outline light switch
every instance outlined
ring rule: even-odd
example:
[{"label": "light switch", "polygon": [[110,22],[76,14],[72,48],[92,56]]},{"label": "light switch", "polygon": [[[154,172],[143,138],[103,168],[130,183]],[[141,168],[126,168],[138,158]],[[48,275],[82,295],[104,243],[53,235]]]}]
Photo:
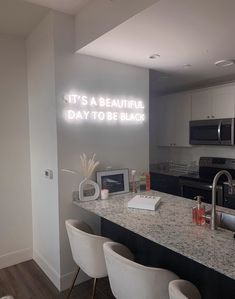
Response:
[{"label": "light switch", "polygon": [[53,171],[49,169],[46,169],[44,173],[45,177],[46,178],[52,180],[53,178]]}]

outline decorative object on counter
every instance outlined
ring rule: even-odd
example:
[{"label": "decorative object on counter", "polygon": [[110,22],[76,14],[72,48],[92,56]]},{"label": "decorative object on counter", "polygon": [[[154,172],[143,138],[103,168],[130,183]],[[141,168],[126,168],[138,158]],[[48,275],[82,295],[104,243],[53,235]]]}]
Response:
[{"label": "decorative object on counter", "polygon": [[101,192],[101,199],[104,200],[108,199],[109,195],[109,190],[107,189],[102,189]]},{"label": "decorative object on counter", "polygon": [[139,191],[150,191],[150,177],[149,173],[141,173],[139,179]]},{"label": "decorative object on counter", "polygon": [[139,185],[140,191],[146,191],[146,177],[145,173],[141,173],[139,179]]},{"label": "decorative object on counter", "polygon": [[131,173],[131,188],[133,193],[136,193],[137,192],[136,183],[136,170],[132,170]]},{"label": "decorative object on counter", "polygon": [[108,189],[109,193],[116,194],[126,193],[129,192],[129,170],[127,169],[123,169],[119,170],[112,170],[100,171],[96,172],[97,182],[100,187],[100,189]]},{"label": "decorative object on counter", "polygon": [[79,185],[79,199],[82,201],[86,201],[95,200],[99,197],[100,191],[98,184],[90,179],[90,178],[93,173],[95,169],[99,164],[99,161],[95,161],[95,153],[91,159],[87,158],[86,154],[82,153],[84,154],[80,156],[82,171],[85,178],[83,179]]},{"label": "decorative object on counter", "polygon": [[193,223],[197,224],[198,225],[205,225],[205,206],[201,204],[203,197],[201,196],[197,196],[193,199],[197,201],[197,206],[193,207],[192,210],[192,219]]},{"label": "decorative object on counter", "polygon": [[150,191],[150,174],[148,173],[145,174],[146,180],[146,191]]},{"label": "decorative object on counter", "polygon": [[150,210],[155,211],[159,205],[161,201],[161,198],[156,196],[138,195],[137,195],[131,199],[128,203],[128,208],[142,209],[146,210]]}]

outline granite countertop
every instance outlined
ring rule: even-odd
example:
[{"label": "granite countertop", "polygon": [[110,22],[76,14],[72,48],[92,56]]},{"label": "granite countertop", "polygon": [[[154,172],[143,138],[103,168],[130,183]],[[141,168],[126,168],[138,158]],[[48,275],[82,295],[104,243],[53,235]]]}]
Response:
[{"label": "granite countertop", "polygon": [[[235,240],[233,237],[233,232],[219,228],[215,231],[211,231],[208,225],[201,227],[192,223],[191,208],[195,205],[194,201],[184,198],[155,191],[151,191],[143,194],[161,196],[162,200],[161,203],[156,211],[150,211],[133,209],[127,208],[127,202],[133,197],[133,193],[113,196],[106,200],[99,200],[87,202],[82,202],[76,201],[75,204],[82,208],[121,226],[150,240],[185,256],[195,261],[219,272],[235,280]],[[218,210],[226,212],[235,215],[235,210],[218,207]],[[210,205],[205,205],[209,209]]]}]

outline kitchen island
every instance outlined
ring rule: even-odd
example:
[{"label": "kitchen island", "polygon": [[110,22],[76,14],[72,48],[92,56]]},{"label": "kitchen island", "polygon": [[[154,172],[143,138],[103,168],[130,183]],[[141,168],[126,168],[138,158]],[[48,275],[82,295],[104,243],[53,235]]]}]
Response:
[{"label": "kitchen island", "polygon": [[[192,216],[191,209],[195,205],[195,201],[155,191],[151,191],[144,194],[151,195],[161,196],[161,203],[156,211],[150,211],[131,209],[127,207],[127,202],[134,196],[131,193],[122,195],[114,196],[107,200],[100,200],[88,202],[73,202],[78,206],[99,216],[102,218],[102,230],[103,234],[127,245],[134,244],[135,238],[139,239],[132,250],[138,255],[138,246],[141,244],[139,260],[140,262],[157,266],[163,266],[177,273],[180,277],[190,279],[193,283],[201,277],[201,280],[197,284],[203,294],[203,298],[210,299],[235,298],[235,241],[233,232],[219,228],[217,231],[211,231],[208,225],[201,227],[192,223]],[[207,291],[214,285],[220,283],[220,293],[217,297],[213,290]],[[235,215],[235,211],[219,207],[217,209]],[[148,253],[148,259],[143,258],[144,252],[143,247],[146,247],[146,253]],[[154,251],[157,255],[151,260],[149,256],[153,256]],[[206,287],[209,280],[211,286]],[[221,297],[223,293],[226,292],[226,296]],[[205,205],[209,209],[210,205]],[[189,274],[189,270],[194,273]]]}]

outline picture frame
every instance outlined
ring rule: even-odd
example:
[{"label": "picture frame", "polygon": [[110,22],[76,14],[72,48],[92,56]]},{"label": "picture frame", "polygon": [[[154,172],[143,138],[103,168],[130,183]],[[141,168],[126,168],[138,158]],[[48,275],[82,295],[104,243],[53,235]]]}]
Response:
[{"label": "picture frame", "polygon": [[98,171],[96,172],[96,176],[97,182],[101,190],[102,189],[108,189],[110,194],[117,194],[128,193],[129,191],[129,169],[122,169],[118,170],[112,170]]}]

